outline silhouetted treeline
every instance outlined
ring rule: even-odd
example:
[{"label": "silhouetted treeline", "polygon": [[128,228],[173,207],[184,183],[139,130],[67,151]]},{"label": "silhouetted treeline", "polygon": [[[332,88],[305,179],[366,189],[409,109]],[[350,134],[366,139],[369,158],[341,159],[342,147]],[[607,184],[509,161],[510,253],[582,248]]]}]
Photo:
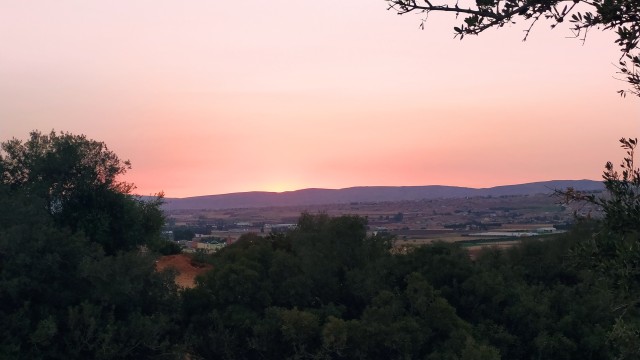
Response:
[{"label": "silhouetted treeline", "polygon": [[591,230],[585,225],[578,231],[546,241],[528,241],[509,250],[486,249],[473,262],[465,250],[453,244],[439,243],[418,248],[405,254],[393,254],[388,237],[366,237],[364,220],[356,217],[330,218],[326,216],[304,214],[297,230],[264,239],[250,234],[214,256],[215,269],[203,277],[196,288],[183,293],[184,324],[189,324],[185,342],[192,353],[206,358],[271,359],[289,358],[364,359],[380,358],[391,359],[613,359],[620,354],[610,336],[617,318],[611,307],[619,299],[588,266],[577,261],[572,251]]}]

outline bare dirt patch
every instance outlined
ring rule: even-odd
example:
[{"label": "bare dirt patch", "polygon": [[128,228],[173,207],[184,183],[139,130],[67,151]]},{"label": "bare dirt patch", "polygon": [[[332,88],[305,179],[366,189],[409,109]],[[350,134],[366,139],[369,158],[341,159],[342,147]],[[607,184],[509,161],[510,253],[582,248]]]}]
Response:
[{"label": "bare dirt patch", "polygon": [[161,271],[165,269],[172,268],[179,272],[175,279],[176,284],[185,288],[193,288],[195,285],[195,277],[212,269],[212,265],[208,265],[193,264],[192,257],[187,254],[177,254],[175,255],[170,255],[161,257],[157,260],[156,265],[158,271]]}]

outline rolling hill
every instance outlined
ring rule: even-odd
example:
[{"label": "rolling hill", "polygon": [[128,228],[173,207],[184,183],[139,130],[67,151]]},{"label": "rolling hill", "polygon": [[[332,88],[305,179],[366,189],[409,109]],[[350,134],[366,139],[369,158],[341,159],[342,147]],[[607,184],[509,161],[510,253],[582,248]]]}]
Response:
[{"label": "rolling hill", "polygon": [[341,189],[326,189],[312,188],[278,193],[274,192],[246,192],[179,198],[165,198],[164,209],[169,210],[204,209],[250,208],[277,206],[292,206],[333,204],[357,202],[376,202],[397,201],[485,196],[501,196],[552,193],[557,189],[565,189],[569,187],[585,191],[599,191],[604,189],[602,182],[589,180],[554,180],[549,181],[484,188],[473,188],[435,185],[423,186],[375,186],[353,187]]}]

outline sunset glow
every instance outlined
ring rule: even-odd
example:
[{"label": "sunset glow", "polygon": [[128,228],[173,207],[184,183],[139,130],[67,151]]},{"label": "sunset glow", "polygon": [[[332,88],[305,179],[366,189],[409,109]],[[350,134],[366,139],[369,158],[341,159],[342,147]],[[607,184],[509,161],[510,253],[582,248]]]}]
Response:
[{"label": "sunset glow", "polygon": [[167,197],[178,197],[260,190],[279,192],[311,187],[332,188],[373,185],[425,185],[438,184],[481,187],[557,179],[599,179],[605,161],[622,159],[618,138],[639,136],[640,104],[635,97],[621,98],[615,92],[627,86],[614,78],[619,54],[612,33],[590,33],[585,45],[571,37],[568,28],[549,29],[549,24],[539,23],[527,42],[522,42],[524,23],[462,40],[453,39],[454,16],[432,16],[423,31],[419,31],[420,17],[387,12],[385,1],[356,0],[240,2],[156,0],[94,2],[67,0],[4,2],[0,20],[0,140],[27,137],[30,130],[65,130],[102,141],[134,166],[125,179],[136,184],[138,193],[145,195],[164,191]]}]

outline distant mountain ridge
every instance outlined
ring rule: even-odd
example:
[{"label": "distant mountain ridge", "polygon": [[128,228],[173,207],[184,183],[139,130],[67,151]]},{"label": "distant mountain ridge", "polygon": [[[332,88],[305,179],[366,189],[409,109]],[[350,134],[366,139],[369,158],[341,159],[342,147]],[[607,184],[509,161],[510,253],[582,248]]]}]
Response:
[{"label": "distant mountain ridge", "polygon": [[590,180],[554,180],[550,181],[537,182],[513,185],[498,186],[489,188],[474,188],[438,185],[418,186],[367,186],[338,189],[328,189],[312,188],[278,193],[261,191],[247,192],[179,198],[166,198],[163,208],[167,210],[186,210],[246,208],[281,206],[294,206],[336,204],[358,202],[412,201],[426,199],[471,197],[480,196],[528,195],[544,193],[553,193],[554,190],[572,187],[577,190],[588,191],[599,191],[605,189],[602,182]]}]

